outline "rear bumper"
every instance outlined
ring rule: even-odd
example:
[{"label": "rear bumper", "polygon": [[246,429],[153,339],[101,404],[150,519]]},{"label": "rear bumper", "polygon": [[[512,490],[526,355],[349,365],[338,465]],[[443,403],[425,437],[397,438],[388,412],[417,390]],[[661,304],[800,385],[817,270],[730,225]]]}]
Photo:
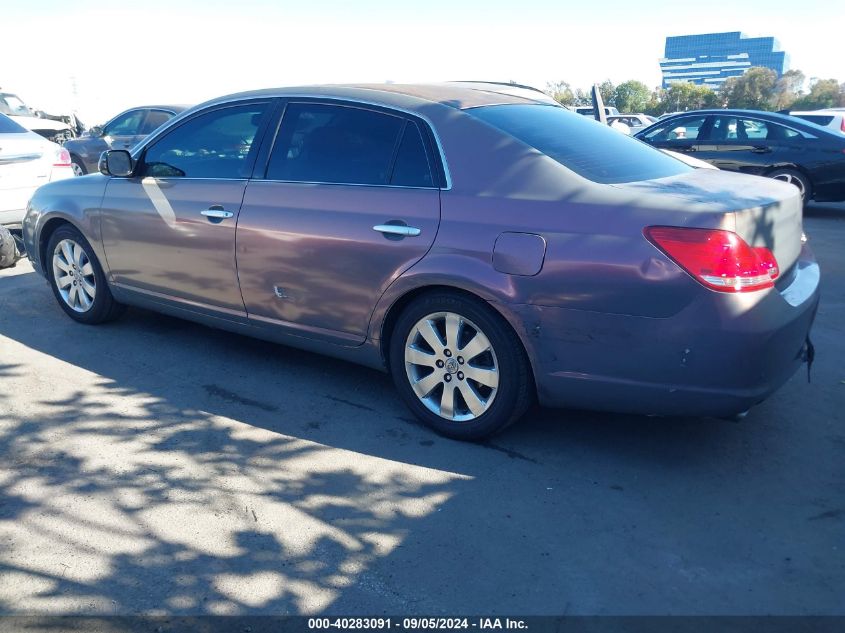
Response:
[{"label": "rear bumper", "polygon": [[745,411],[773,393],[796,372],[804,361],[805,345],[819,302],[819,268],[810,250],[805,247],[787,283],[764,292],[733,295],[704,291],[699,298],[673,317],[656,319],[537,306],[522,306],[531,313],[522,315],[539,324],[529,342],[540,402],[544,405],[662,415],[725,416]]}]

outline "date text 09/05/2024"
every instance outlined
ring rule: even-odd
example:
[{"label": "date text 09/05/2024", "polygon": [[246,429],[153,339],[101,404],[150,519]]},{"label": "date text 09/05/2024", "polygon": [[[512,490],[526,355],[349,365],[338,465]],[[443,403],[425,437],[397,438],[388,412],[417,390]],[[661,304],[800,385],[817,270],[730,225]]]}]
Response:
[{"label": "date text 09/05/2024", "polygon": [[368,618],[364,617],[350,618],[308,618],[308,629],[316,630],[323,629],[402,629],[407,630],[430,629],[467,629],[490,630],[500,629],[525,630],[529,627],[524,620],[508,618],[471,618],[417,617],[398,618],[382,617]]}]

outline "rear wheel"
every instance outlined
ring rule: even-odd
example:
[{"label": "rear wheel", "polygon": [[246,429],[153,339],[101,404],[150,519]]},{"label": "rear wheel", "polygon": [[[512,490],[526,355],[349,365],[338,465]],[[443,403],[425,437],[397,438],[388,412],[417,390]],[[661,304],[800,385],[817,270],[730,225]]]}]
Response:
[{"label": "rear wheel", "polygon": [[810,201],[812,194],[812,187],[808,178],[799,171],[790,169],[778,169],[769,173],[768,176],[775,179],[792,184],[798,188],[801,194],[802,200],[805,204]]},{"label": "rear wheel", "polygon": [[445,292],[423,296],[411,303],[399,317],[390,342],[390,362],[392,376],[403,400],[416,416],[439,433],[456,439],[478,440],[500,431],[521,417],[531,402],[531,381],[529,364],[521,344],[515,334],[501,318],[482,302],[456,293]]},{"label": "rear wheel", "polygon": [[123,312],[124,307],[114,300],[106,282],[104,273],[89,243],[77,229],[68,224],[59,228],[51,235],[47,249],[47,271],[51,287],[60,306],[73,319],[84,324],[96,324],[112,320]]},{"label": "rear wheel", "polygon": [[71,166],[73,172],[75,176],[81,176],[87,174],[87,171],[82,161],[78,156],[72,155]]}]

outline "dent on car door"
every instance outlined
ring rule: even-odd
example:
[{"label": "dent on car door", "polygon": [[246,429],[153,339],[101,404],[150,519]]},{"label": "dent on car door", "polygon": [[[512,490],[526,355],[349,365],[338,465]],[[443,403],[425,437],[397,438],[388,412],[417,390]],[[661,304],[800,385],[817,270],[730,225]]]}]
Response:
[{"label": "dent on car door", "polygon": [[281,325],[302,335],[348,344],[364,341],[372,309],[389,284],[427,253],[435,237],[440,217],[438,180],[433,147],[424,124],[399,114],[350,105],[298,102],[287,104],[264,178],[249,182],[238,224],[237,255],[240,284],[249,318],[258,324]]},{"label": "dent on car door", "polygon": [[254,164],[258,141],[266,124],[267,101],[223,106],[199,114],[187,120],[144,149],[134,176],[129,178],[110,178],[102,205],[101,222],[104,247],[111,275],[119,290],[132,291],[191,306],[245,316],[235,268],[235,230],[246,183]]}]

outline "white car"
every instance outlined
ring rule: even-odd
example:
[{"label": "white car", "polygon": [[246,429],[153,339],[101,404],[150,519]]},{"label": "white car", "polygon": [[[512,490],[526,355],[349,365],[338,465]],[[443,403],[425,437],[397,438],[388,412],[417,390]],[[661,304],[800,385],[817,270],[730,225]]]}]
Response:
[{"label": "white car", "polygon": [[0,114],[4,114],[10,117],[23,127],[40,135],[49,140],[60,144],[76,136],[76,132],[65,122],[39,116],[15,94],[0,92]]},{"label": "white car", "polygon": [[625,125],[629,128],[631,134],[635,134],[656,122],[657,118],[640,113],[636,114],[624,114],[611,116],[607,116],[609,124],[616,123],[621,123]]},{"label": "white car", "polygon": [[23,127],[6,115],[0,114],[0,225],[17,225],[21,224],[29,200],[36,189],[46,183],[74,176],[69,152],[60,146]]},{"label": "white car", "polygon": [[790,112],[790,116],[794,116],[838,132],[845,134],[845,109],[834,108],[830,109],[811,111],[800,111]]}]

